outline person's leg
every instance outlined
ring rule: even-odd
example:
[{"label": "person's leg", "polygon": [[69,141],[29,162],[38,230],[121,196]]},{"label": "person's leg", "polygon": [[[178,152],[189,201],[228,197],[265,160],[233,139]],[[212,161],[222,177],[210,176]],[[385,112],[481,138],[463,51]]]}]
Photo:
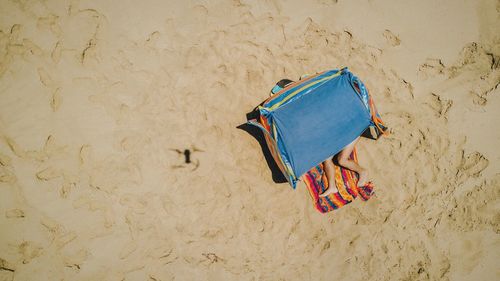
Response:
[{"label": "person's leg", "polygon": [[332,158],[329,158],[323,162],[323,168],[325,172],[328,182],[328,188],[324,193],[320,194],[321,198],[328,195],[332,193],[338,192],[338,190],[335,183],[335,179],[334,177],[335,173],[335,169],[334,164]]},{"label": "person's leg", "polygon": [[356,144],[360,137],[358,137],[352,142],[348,145],[338,154],[337,159],[339,165],[358,173],[359,177],[358,184],[358,186],[362,186],[367,183],[366,182],[368,178],[368,173],[366,169],[362,167],[354,161],[350,159],[349,158]]}]

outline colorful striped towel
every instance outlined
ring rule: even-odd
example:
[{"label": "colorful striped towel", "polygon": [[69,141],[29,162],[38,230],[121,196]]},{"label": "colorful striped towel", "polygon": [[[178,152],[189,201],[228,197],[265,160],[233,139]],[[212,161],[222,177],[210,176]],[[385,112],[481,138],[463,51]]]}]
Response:
[{"label": "colorful striped towel", "polygon": [[[358,177],[357,173],[348,169],[335,164],[335,181],[338,191],[327,196],[323,197],[318,196],[321,194],[328,188],[329,184],[323,169],[323,164],[321,163],[302,176],[302,179],[306,185],[318,211],[325,213],[339,208],[352,202],[356,197],[360,196],[363,201],[369,200],[374,193],[374,187],[371,182],[361,187],[357,187]],[[356,150],[355,148],[349,158],[357,162],[357,157]]]}]

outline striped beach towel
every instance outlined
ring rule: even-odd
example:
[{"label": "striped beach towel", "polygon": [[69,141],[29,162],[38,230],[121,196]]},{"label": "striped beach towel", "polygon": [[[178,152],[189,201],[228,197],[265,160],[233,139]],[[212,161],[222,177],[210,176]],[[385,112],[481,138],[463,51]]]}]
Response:
[{"label": "striped beach towel", "polygon": [[[358,196],[364,201],[370,199],[374,193],[374,185],[370,182],[361,187],[357,187],[358,177],[357,173],[341,166],[335,164],[335,183],[329,183],[323,168],[323,164],[321,163],[304,174],[301,179],[303,180],[307,188],[317,210],[323,213],[329,212],[335,210],[352,202]],[[318,196],[327,190],[330,184],[335,184],[338,190],[339,191],[324,197]],[[349,158],[357,162],[357,154],[355,148]]]}]

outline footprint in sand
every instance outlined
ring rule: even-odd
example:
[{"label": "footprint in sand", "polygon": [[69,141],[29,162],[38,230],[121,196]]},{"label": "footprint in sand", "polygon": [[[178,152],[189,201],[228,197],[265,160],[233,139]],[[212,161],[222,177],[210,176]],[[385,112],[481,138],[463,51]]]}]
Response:
[{"label": "footprint in sand", "polygon": [[39,81],[46,87],[49,88],[53,88],[57,85],[56,84],[49,73],[45,68],[40,67],[40,68],[37,69],[39,77]]},{"label": "footprint in sand", "polygon": [[2,275],[1,273],[0,277],[4,279],[1,280],[14,280],[14,276],[13,276],[16,269],[13,265],[6,260],[2,258],[0,258],[0,270],[2,271]]},{"label": "footprint in sand", "polygon": [[36,176],[39,180],[48,181],[59,177],[63,174],[60,171],[53,167],[49,167],[39,171],[36,175]]},{"label": "footprint in sand", "polygon": [[5,213],[5,217],[8,218],[24,218],[25,216],[25,214],[23,210],[19,209],[10,209],[12,210],[7,210]]},{"label": "footprint in sand", "polygon": [[51,237],[51,240],[54,241],[58,249],[61,249],[68,244],[73,241],[78,237],[76,233],[72,231],[66,231],[64,227],[53,219],[46,217],[41,217],[40,224],[44,226]]},{"label": "footprint in sand", "polygon": [[73,207],[77,209],[81,208],[85,208],[90,211],[106,211],[108,207],[107,206],[103,201],[92,199],[94,198],[89,195],[82,195],[77,199],[73,201]]},{"label": "footprint in sand", "polygon": [[174,261],[178,258],[177,257],[173,252],[174,252],[173,248],[171,244],[168,243],[163,245],[158,245],[157,247],[153,248],[150,251],[149,250],[147,256],[160,261],[161,261],[161,263],[165,265]]},{"label": "footprint in sand", "polygon": [[415,97],[413,84],[408,81],[404,79],[400,79],[400,83],[402,87],[403,88],[407,91],[412,99],[416,98]]},{"label": "footprint in sand", "polygon": [[[495,55],[493,51],[487,46],[476,42],[472,42],[464,46],[460,53],[459,59],[451,66],[447,69],[447,73],[449,78],[453,78],[461,74],[469,72],[475,72],[483,77],[489,76],[494,73],[500,64],[499,60],[500,60],[499,56]],[[498,82],[498,79],[495,80]]]},{"label": "footprint in sand", "polygon": [[142,214],[146,213],[147,205],[148,207],[148,201],[144,198],[136,196],[138,195],[132,194],[126,194],[122,195],[119,202],[120,204],[129,208],[135,212],[135,213]]},{"label": "footprint in sand", "polygon": [[434,77],[438,75],[444,74],[445,68],[445,67],[441,59],[427,58],[427,59],[424,63],[419,66],[418,75],[425,79],[427,79],[430,77]]},{"label": "footprint in sand", "polygon": [[98,228],[96,225],[95,229],[96,231],[95,237],[106,235],[110,232],[108,230],[115,224],[114,215],[112,210],[107,203],[101,200],[95,199],[88,195],[83,195],[78,198],[72,202],[73,208],[78,209],[83,208],[93,212],[100,212],[100,216],[102,217],[103,223],[103,227]]},{"label": "footprint in sand", "polygon": [[44,53],[42,49],[37,45],[35,43],[28,39],[23,39],[22,41],[22,45],[24,49],[24,53],[30,55],[38,56],[42,56]]},{"label": "footprint in sand", "polygon": [[462,160],[458,168],[458,172],[457,177],[459,183],[463,183],[469,178],[476,178],[480,176],[482,171],[487,168],[489,164],[489,160],[484,157],[481,153],[476,151],[472,153],[467,155],[462,152]]},{"label": "footprint in sand", "polygon": [[397,46],[399,46],[401,42],[400,38],[391,31],[387,29],[383,32],[384,39],[385,38],[390,45],[394,47]]},{"label": "footprint in sand", "polygon": [[86,61],[87,61],[90,59],[96,60],[98,56],[96,49],[97,41],[97,39],[95,38],[90,38],[80,55],[80,60],[82,65],[85,65]]},{"label": "footprint in sand", "polygon": [[202,254],[210,264],[216,263],[222,261],[224,261],[224,259],[223,259],[215,254],[216,253],[202,253]]},{"label": "footprint in sand", "polygon": [[89,163],[90,161],[92,149],[93,148],[89,145],[82,145],[80,149],[79,155],[80,165],[84,165]]},{"label": "footprint in sand", "polygon": [[16,178],[10,167],[12,159],[6,155],[0,153],[0,182],[7,183],[12,183],[16,181]]},{"label": "footprint in sand", "polygon": [[20,254],[21,254],[23,259],[22,264],[26,264],[30,263],[33,259],[39,256],[43,253],[43,248],[37,245],[36,243],[28,241],[25,241],[18,246],[18,250]]},{"label": "footprint in sand", "polygon": [[81,268],[81,264],[85,262],[89,256],[90,255],[87,250],[82,249],[80,250],[74,254],[67,256],[64,257],[64,263],[66,267],[72,268],[78,270]]},{"label": "footprint in sand", "polygon": [[446,115],[451,106],[452,106],[453,102],[452,100],[443,99],[442,97],[436,94],[432,93],[431,94],[427,99],[426,103],[432,110],[436,115],[436,117],[444,117],[446,120]]},{"label": "footprint in sand", "polygon": [[[18,157],[24,159],[35,160],[40,162],[44,162],[56,154],[65,152],[66,146],[56,144],[52,135],[49,135],[47,138],[43,148],[35,150],[31,150],[29,151],[24,149],[19,145],[11,138],[5,137],[7,144],[13,153]],[[11,161],[7,159],[6,161]]]},{"label": "footprint in sand", "polygon": [[59,233],[55,240],[57,245],[58,249],[61,249],[68,244],[78,238],[77,234],[74,232],[62,232],[64,233]]},{"label": "footprint in sand", "polygon": [[493,70],[486,75],[480,77],[480,80],[477,80],[473,88],[469,92],[470,97],[472,98],[472,102],[474,105],[483,106],[487,104],[489,96],[491,96],[494,92],[498,92],[500,88],[500,72]]},{"label": "footprint in sand", "polygon": [[125,259],[129,256],[134,252],[136,251],[137,247],[138,247],[136,242],[134,241],[129,241],[122,249],[119,254],[119,258],[121,259]]},{"label": "footprint in sand", "polygon": [[56,64],[58,64],[61,59],[62,53],[62,45],[60,41],[58,41],[55,45],[51,53],[51,55],[52,61]]},{"label": "footprint in sand", "polygon": [[0,166],[10,166],[12,162],[11,158],[8,156],[4,154],[0,153]]},{"label": "footprint in sand", "polygon": [[49,16],[43,17],[39,17],[37,21],[37,28],[42,31],[48,30],[57,37],[61,37],[62,36],[62,32],[61,28],[59,24],[59,16],[52,14],[47,15]]},{"label": "footprint in sand", "polygon": [[471,97],[472,101],[473,104],[479,106],[484,106],[486,105],[488,100],[487,99],[485,96],[486,95],[483,95],[474,91],[469,91],[469,96]]},{"label": "footprint in sand", "polygon": [[63,198],[67,198],[72,189],[74,189],[74,187],[76,187],[77,182],[78,181],[67,175],[63,175],[63,183],[60,190],[60,197]]},{"label": "footprint in sand", "polygon": [[62,228],[60,224],[54,220],[48,217],[44,216],[40,219],[40,224],[44,227],[45,227],[48,233],[52,235],[54,235],[59,232],[61,228]]},{"label": "footprint in sand", "polygon": [[3,183],[14,183],[16,180],[17,179],[15,175],[3,165],[0,165],[0,182]]},{"label": "footprint in sand", "polygon": [[50,103],[53,112],[56,112],[59,108],[62,102],[61,89],[62,88],[58,88],[53,91]]},{"label": "footprint in sand", "polygon": [[59,108],[62,102],[61,89],[49,73],[45,68],[40,67],[40,68],[36,69],[38,70],[39,80],[43,85],[51,91],[51,95],[49,104],[54,112],[56,112]]}]

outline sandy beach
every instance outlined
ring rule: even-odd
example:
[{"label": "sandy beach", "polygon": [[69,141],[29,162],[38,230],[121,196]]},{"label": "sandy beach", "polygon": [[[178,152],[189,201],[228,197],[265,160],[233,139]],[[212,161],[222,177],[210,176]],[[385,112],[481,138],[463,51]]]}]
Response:
[{"label": "sandy beach", "polygon": [[[500,109],[500,1],[491,0],[466,1],[326,0],[303,1],[260,0],[174,1],[0,0],[0,280],[15,280],[406,280],[500,280]],[[391,134],[376,141],[362,138],[358,146],[360,163],[368,168],[377,194],[366,203],[360,200],[333,212],[322,214],[315,209],[303,182],[294,190],[286,183],[275,183],[257,140],[238,126],[246,122],[246,114],[265,99],[276,81],[346,66],[366,83]],[[190,151],[190,163],[186,163],[185,150]]]}]

